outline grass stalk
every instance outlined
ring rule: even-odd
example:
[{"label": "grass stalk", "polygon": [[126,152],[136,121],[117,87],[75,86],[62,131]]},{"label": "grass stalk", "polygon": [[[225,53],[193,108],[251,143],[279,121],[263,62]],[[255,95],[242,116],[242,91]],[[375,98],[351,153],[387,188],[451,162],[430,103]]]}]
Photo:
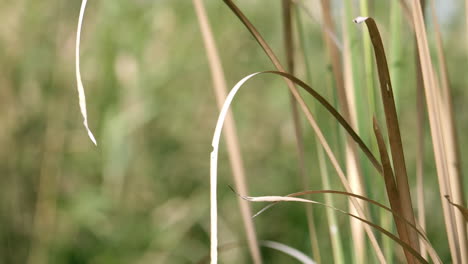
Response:
[{"label": "grass stalk", "polygon": [[[422,78],[422,74],[419,59],[417,51],[415,55],[416,61],[416,69],[417,81],[416,88],[417,86],[416,96],[417,118],[417,143],[416,164],[416,177],[417,203],[418,213],[417,217],[419,225],[425,230],[426,228],[425,207],[424,200],[425,202],[424,195],[424,149],[425,151],[424,142],[425,114],[424,113],[424,90]],[[427,253],[424,244],[420,244],[421,248],[421,255],[426,259]]]},{"label": "grass stalk", "polygon": [[[359,125],[364,123],[365,116],[362,110],[364,105],[361,99],[363,93],[357,91],[360,86],[356,84],[358,77],[358,70],[356,61],[351,50],[352,42],[356,43],[356,39],[350,27],[351,15],[351,7],[350,2],[346,2],[345,7],[345,15],[342,16],[343,36],[343,46],[344,82],[349,108],[351,123],[362,133],[362,129]],[[365,263],[367,258],[366,245],[363,226],[362,222],[351,218],[351,230],[353,238],[354,254],[354,263]],[[355,193],[363,195],[365,193],[364,184],[364,179],[358,169],[359,163],[357,156],[347,155],[348,163],[347,161],[348,175],[354,189]],[[355,213],[350,203],[350,212]],[[363,207],[366,204],[361,203]]]},{"label": "grass stalk", "polygon": [[[347,121],[356,127],[357,120],[353,117],[352,109],[348,106],[354,102],[350,101],[347,95],[346,90],[353,87],[345,87],[345,80],[340,60],[339,50],[330,37],[330,34],[327,34],[324,30],[323,36],[332,67],[333,74],[335,81],[340,108]],[[358,157],[355,149],[351,143],[349,137],[346,137],[345,149],[347,176],[349,181],[350,181],[353,192],[360,194],[364,193],[363,181],[362,176],[361,169],[358,162]],[[362,263],[365,257],[365,240],[363,234],[363,225],[354,219],[350,219],[351,228],[356,263]],[[331,14],[330,0],[322,0],[321,3],[323,19],[323,27],[335,34],[335,31]],[[351,212],[355,213],[353,208],[350,204]],[[364,204],[360,205],[364,207],[364,211],[367,211]],[[346,83],[348,84],[352,83],[352,80]],[[345,46],[343,50],[347,50]]]},{"label": "grass stalk", "polygon": [[460,250],[455,223],[455,213],[449,203],[444,200],[444,196],[450,193],[450,188],[447,159],[444,147],[444,138],[442,128],[443,124],[441,120],[440,107],[440,91],[437,90],[436,85],[434,72],[429,50],[426,31],[422,12],[421,3],[417,0],[413,0],[412,17],[415,30],[423,79],[431,133],[439,186],[445,224],[451,254],[453,263],[460,263]]},{"label": "grass stalk", "polygon": [[[227,87],[221,62],[208,18],[202,0],[192,0],[194,5],[203,39],[209,63],[213,85],[217,103],[220,110],[227,95]],[[231,110],[226,116],[225,133],[225,137],[233,176],[236,188],[241,193],[247,194],[248,192],[245,173],[234,120]],[[256,234],[255,226],[251,217],[251,211],[250,204],[241,199],[238,199],[239,207],[241,213],[248,244],[253,263],[257,264],[261,264],[262,261]],[[216,263],[215,253],[217,245],[212,243],[212,262]],[[216,235],[217,231],[212,231],[211,235]],[[218,217],[216,215],[211,217]]]},{"label": "grass stalk", "polygon": [[[448,168],[448,174],[450,178],[450,184],[451,198],[454,203],[465,206],[462,176],[460,165],[459,143],[457,137],[451,90],[446,58],[444,54],[442,39],[442,35],[436,13],[434,0],[431,0],[431,11],[433,23],[435,31],[435,36],[439,69],[441,92],[442,96],[438,99],[441,101],[441,111],[443,126],[444,146],[446,149]],[[454,210],[457,232],[457,234],[460,250],[461,263],[468,263],[468,249],[466,224],[462,212]]]},{"label": "grass stalk", "polygon": [[[293,3],[289,0],[282,0],[283,20],[284,44],[288,71],[293,75],[295,74],[294,41],[293,30]],[[308,189],[310,184],[306,173],[304,153],[304,141],[302,133],[302,129],[297,102],[292,94],[290,92],[290,99],[292,111],[295,132],[296,146],[298,153],[298,158],[299,172],[303,188]],[[320,255],[313,214],[313,210],[311,204],[306,204],[305,206],[308,229],[309,229],[309,237],[312,251],[316,257],[318,262],[320,263]]]}]

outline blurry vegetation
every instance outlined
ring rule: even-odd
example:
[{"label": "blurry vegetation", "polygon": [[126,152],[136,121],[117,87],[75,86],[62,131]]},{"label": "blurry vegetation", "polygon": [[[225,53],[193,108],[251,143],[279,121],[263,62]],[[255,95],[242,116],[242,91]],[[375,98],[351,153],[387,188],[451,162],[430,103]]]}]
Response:
[{"label": "blurry vegetation", "polygon": [[[209,254],[209,157],[212,135],[218,114],[205,52],[192,1],[105,0],[89,2],[84,20],[81,49],[81,71],[87,96],[89,124],[99,143],[95,148],[82,126],[78,104],[74,71],[75,30],[81,1],[59,1],[3,0],[0,12],[0,174],[0,263],[195,263]],[[265,75],[249,82],[232,103],[246,171],[250,195],[283,195],[303,190],[298,170],[295,138],[289,95],[283,80],[277,76]],[[441,21],[444,49],[448,64],[463,170],[468,172],[467,147],[468,112],[464,109],[468,98],[466,25],[463,1],[437,1],[438,15]],[[229,87],[250,73],[274,68],[259,46],[223,1],[205,1]],[[407,20],[398,32],[401,48],[401,61],[396,62],[400,74],[397,100],[400,125],[413,201],[416,207],[416,176],[417,133],[415,53],[414,36]],[[299,8],[308,44],[308,57],[298,54],[296,75],[306,81],[306,60],[310,65],[311,85],[337,106],[339,101],[332,93],[331,66],[325,50],[319,1],[293,1],[304,3],[312,13]],[[226,149],[222,145],[219,161],[219,244],[234,242],[240,245],[219,254],[222,263],[250,263],[236,196],[227,186],[233,184]],[[298,204],[283,203],[255,218],[258,239],[282,242],[312,256],[304,207]],[[428,123],[426,121],[425,136],[424,184],[428,237],[444,263],[451,262],[444,223]],[[239,0],[235,3],[242,9],[280,58],[285,61],[280,1]],[[318,167],[314,132],[303,124],[306,167],[311,190],[323,189]],[[369,12],[379,25],[388,59],[392,64],[390,1],[371,2]],[[331,248],[325,207],[314,207],[314,217],[323,263],[331,263]],[[368,197],[387,204],[382,177],[365,167]],[[352,263],[353,245],[348,216],[337,215],[346,263]],[[344,168],[344,133],[331,122],[324,130]],[[295,263],[290,257],[269,249],[262,248],[263,263]],[[332,10],[338,41],[342,43],[342,17],[344,5],[333,0]],[[433,25],[428,18],[429,43],[434,59],[436,53]],[[329,167],[331,189],[343,190],[334,170]],[[337,208],[348,208],[347,197],[335,196],[334,201]],[[361,33],[365,26],[351,26],[359,40],[350,44],[362,46]],[[377,72],[374,67],[374,91],[378,94]],[[330,117],[322,108],[317,110],[320,119]],[[405,262],[404,255],[398,251],[395,262]],[[370,206],[372,217],[378,218],[380,211]],[[354,17],[360,14],[357,2],[351,13]],[[311,106],[317,103],[303,93],[305,99]],[[313,195],[315,200],[324,201],[323,195]],[[383,123],[383,109],[376,114]],[[263,205],[253,204],[254,212]]]}]

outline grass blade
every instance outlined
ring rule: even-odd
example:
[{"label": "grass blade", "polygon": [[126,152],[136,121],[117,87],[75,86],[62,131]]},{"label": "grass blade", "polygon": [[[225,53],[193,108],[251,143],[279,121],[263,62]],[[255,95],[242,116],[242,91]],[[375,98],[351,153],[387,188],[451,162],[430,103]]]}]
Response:
[{"label": "grass blade", "polygon": [[[378,72],[382,101],[383,103],[392,157],[399,194],[404,217],[414,224],[415,221],[407,175],[406,167],[400,132],[395,103],[393,97],[392,85],[391,82],[386,58],[382,41],[375,21],[371,18],[364,18],[360,17],[354,21],[358,23],[365,22],[369,32],[374,49]],[[416,234],[413,232],[408,232],[410,244],[419,251],[419,243]]]},{"label": "grass blade", "polygon": [[[309,191],[305,191],[289,194],[285,197],[296,197],[305,195],[316,194],[333,194],[344,195],[357,198],[379,207],[386,211],[391,212],[394,217],[400,220],[417,232],[423,242],[428,249],[430,256],[434,263],[443,263],[428,239],[426,234],[422,227],[418,225],[414,225],[409,222],[394,210],[376,201],[366,197],[352,193],[342,191],[330,190],[311,190]],[[256,213],[254,216],[255,217],[259,215],[279,202],[273,202]]]},{"label": "grass blade", "polygon": [[[442,35],[436,13],[434,0],[431,0],[431,11],[434,27],[439,67],[439,72],[441,83],[441,90],[442,96],[438,99],[442,102],[440,103],[443,126],[442,126],[444,134],[445,144],[443,145],[446,149],[448,169],[448,174],[450,178],[450,186],[451,196],[454,202],[461,205],[465,205],[463,185],[462,179],[463,177],[460,166],[460,158],[459,143],[457,137],[453,107],[452,96],[450,88],[450,83],[446,59],[443,48]],[[461,261],[463,263],[468,263],[468,246],[466,225],[462,212],[454,210],[458,240],[460,249]]]},{"label": "grass blade", "polygon": [[[207,55],[210,66],[211,73],[214,91],[219,109],[221,109],[224,99],[227,93],[227,87],[222,66],[216,45],[202,0],[193,0],[193,2],[202,34]],[[238,140],[234,119],[230,110],[226,117],[226,125],[225,137],[234,180],[237,189],[242,193],[247,194],[248,190],[246,182],[245,172]],[[242,199],[238,199],[240,209],[249,247],[250,253],[252,257],[253,263],[260,264],[262,262],[256,234],[255,227],[251,218],[251,209],[249,204]],[[214,255],[214,249],[211,249]],[[213,259],[217,257],[212,255]],[[211,245],[214,247],[217,245]]]},{"label": "grass blade", "polygon": [[309,257],[302,252],[296,249],[281,243],[273,241],[261,241],[261,245],[264,247],[275,249],[288,255],[294,258],[300,262],[300,263],[307,264],[313,264],[317,263],[315,262]]},{"label": "grass blade", "polygon": [[428,44],[426,31],[423,18],[421,3],[417,0],[413,0],[412,16],[416,37],[422,74],[424,85],[430,126],[436,166],[439,184],[440,195],[442,204],[444,218],[452,260],[455,263],[459,263],[460,259],[459,249],[459,242],[455,234],[457,233],[456,228],[453,224],[455,221],[453,208],[448,204],[443,202],[443,196],[450,193],[450,188],[448,170],[447,158],[444,147],[444,138],[441,126],[443,126],[440,114],[440,93],[436,88],[435,76],[433,70]]},{"label": "grass blade", "polygon": [[93,134],[89,128],[88,124],[87,115],[86,100],[85,93],[82,81],[80,69],[80,44],[82,27],[83,19],[86,7],[87,0],[83,0],[81,6],[80,10],[76,36],[75,57],[75,68],[76,72],[77,88],[79,99],[79,103],[80,109],[83,119],[83,123],[85,127],[89,137],[93,143],[97,146],[97,142]]},{"label": "grass blade", "polygon": [[381,227],[380,226],[360,217],[349,213],[337,208],[330,206],[329,205],[312,200],[287,196],[270,196],[248,197],[242,197],[248,201],[255,202],[299,202],[315,204],[324,206],[328,208],[349,216],[353,218],[357,219],[361,221],[369,226],[373,227],[382,233],[386,235],[396,242],[411,253],[420,263],[428,263],[421,255],[408,244],[396,236]]},{"label": "grass blade", "polygon": [[[212,222],[216,224],[217,206],[216,200],[217,170],[217,166],[219,143],[221,131],[224,123],[225,117],[235,95],[240,88],[246,81],[255,76],[264,73],[270,73],[282,76],[294,82],[304,88],[312,89],[304,83],[293,76],[284,72],[278,72],[271,71],[267,72],[257,72],[245,77],[237,83],[228,95],[219,116],[212,141],[213,150],[211,154],[210,164],[210,176],[211,200],[211,213],[213,217]],[[312,114],[296,89],[294,93],[309,123],[314,130],[324,149],[336,171],[345,189],[349,192],[351,192],[350,185],[334,154],[326,140],[322,132],[316,122]],[[366,226],[365,230],[368,235],[375,250],[378,254],[381,263],[386,263],[383,255],[372,231]],[[365,218],[366,217],[364,212],[357,200],[352,199],[353,205],[358,211],[359,215]],[[211,242],[217,244],[217,237],[212,237],[213,241]],[[213,229],[212,232],[216,232],[218,231]]]},{"label": "grass blade", "polygon": [[[392,209],[399,214],[404,215],[401,202],[399,191],[397,186],[395,182],[394,176],[387,150],[386,149],[385,142],[378,126],[376,119],[374,117],[373,121],[374,125],[374,130],[377,141],[378,146],[381,157],[382,167],[383,165],[385,183],[387,195]],[[400,220],[395,218],[395,221],[399,235],[401,239],[411,245],[409,238],[409,232],[407,226]],[[408,263],[414,263],[414,260],[409,251],[404,250],[406,258]]]},{"label": "grass blade", "polygon": [[[284,44],[288,71],[294,76],[295,72],[294,45],[293,26],[293,22],[292,18],[293,14],[293,3],[289,0],[282,0],[283,20]],[[309,184],[309,180],[306,174],[304,151],[304,141],[302,131],[301,120],[299,116],[299,110],[294,96],[290,93],[290,97],[296,142],[296,147],[298,154],[298,158],[299,172],[302,184],[305,189],[308,189]],[[307,222],[309,230],[309,234],[313,255],[318,257],[318,261],[320,262],[320,254],[318,248],[318,240],[316,236],[316,230],[313,215],[313,210],[311,205],[305,205]]]}]

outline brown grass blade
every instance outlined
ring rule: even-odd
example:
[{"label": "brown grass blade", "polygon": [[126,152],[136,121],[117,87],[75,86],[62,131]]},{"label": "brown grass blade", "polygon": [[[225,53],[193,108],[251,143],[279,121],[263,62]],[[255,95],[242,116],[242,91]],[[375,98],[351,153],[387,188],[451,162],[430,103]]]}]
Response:
[{"label": "brown grass blade", "polygon": [[[448,172],[448,168],[446,151],[444,147],[444,133],[442,129],[443,124],[441,120],[440,101],[441,95],[436,86],[436,82],[428,45],[427,36],[421,6],[419,0],[413,0],[412,17],[415,30],[421,68],[425,91],[431,134],[440,192],[441,202],[444,195],[450,194],[450,180]],[[442,202],[443,213],[452,260],[455,264],[460,262],[460,250],[456,227],[453,223],[455,223],[454,209],[446,203]]]},{"label": "brown grass blade", "polygon": [[[295,73],[294,45],[293,26],[292,18],[293,12],[293,3],[289,0],[282,0],[283,20],[284,42],[288,72],[294,75]],[[306,174],[304,151],[304,141],[302,133],[302,129],[297,102],[292,94],[290,92],[290,98],[296,141],[296,146],[298,154],[298,158],[299,172],[303,188],[308,189],[309,184],[309,180]],[[312,206],[306,204],[305,206],[307,222],[309,230],[309,237],[311,244],[311,248],[315,258],[319,263],[321,262],[318,241],[316,234],[316,230],[313,215],[313,210]]]},{"label": "brown grass blade", "polygon": [[[218,106],[220,110],[227,94],[227,87],[222,66],[216,45],[202,0],[193,0],[193,4],[195,8],[207,55],[210,66],[212,80]],[[248,192],[244,167],[242,159],[234,119],[230,110],[226,117],[225,132],[225,136],[232,173],[236,187],[241,193],[247,194]],[[256,234],[255,227],[251,218],[251,211],[250,204],[239,198],[239,207],[241,214],[253,263],[261,264],[262,262]]]},{"label": "brown grass blade", "polygon": [[[415,221],[407,175],[405,160],[397,114],[393,94],[389,71],[384,49],[382,41],[375,21],[371,18],[359,18],[354,21],[357,22],[365,22],[367,26],[370,35],[374,50],[378,72],[382,101],[383,103],[392,157],[399,194],[404,217],[414,224]],[[416,232],[408,232],[410,244],[419,251],[419,242],[415,233]]]},{"label": "brown grass blade", "polygon": [[[392,209],[399,214],[404,215],[401,202],[399,191],[397,186],[395,182],[394,176],[390,161],[383,137],[378,126],[375,116],[373,119],[374,131],[376,138],[381,158],[382,165],[384,174],[385,185],[388,198]],[[409,238],[409,233],[407,227],[404,222],[399,219],[395,218],[395,222],[400,238],[404,241],[411,245]],[[406,258],[408,263],[415,263],[415,261],[408,250],[404,250]]]},{"label": "brown grass blade", "polygon": [[329,205],[312,200],[301,198],[292,197],[286,196],[270,196],[250,197],[244,196],[242,197],[248,201],[255,202],[299,202],[315,204],[324,206],[328,208],[349,216],[353,218],[357,219],[370,226],[376,229],[382,233],[389,237],[404,248],[404,249],[409,251],[420,263],[428,263],[421,255],[408,244],[396,236],[384,229],[378,225],[371,222],[365,219]]}]

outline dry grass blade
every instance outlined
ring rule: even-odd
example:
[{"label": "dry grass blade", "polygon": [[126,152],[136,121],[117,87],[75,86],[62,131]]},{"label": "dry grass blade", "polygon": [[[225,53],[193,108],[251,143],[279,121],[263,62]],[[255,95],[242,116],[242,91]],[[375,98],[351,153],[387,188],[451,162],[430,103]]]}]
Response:
[{"label": "dry grass blade", "polygon": [[81,113],[83,117],[83,123],[87,131],[89,137],[94,144],[97,145],[96,140],[88,125],[87,115],[86,100],[85,93],[82,81],[80,69],[80,43],[82,27],[84,13],[86,8],[87,0],[83,0],[81,5],[78,22],[76,38],[75,57],[75,65],[77,84],[77,88],[79,99],[79,104]]},{"label": "dry grass blade", "polygon": [[[284,43],[287,63],[287,67],[290,73],[294,76],[295,70],[293,26],[292,18],[293,12],[291,0],[282,0],[283,19]],[[302,129],[297,102],[292,94],[290,92],[290,97],[296,142],[296,146],[298,154],[298,158],[299,172],[302,184],[305,189],[309,189],[309,181],[306,173],[304,153],[304,141],[302,133]],[[313,210],[311,205],[305,205],[306,215],[309,230],[309,234],[312,250],[316,259],[320,262],[320,255],[317,236],[316,238],[316,230],[313,215]]]},{"label": "dry grass blade", "polygon": [[302,198],[291,197],[285,196],[269,196],[251,197],[243,196],[243,198],[249,201],[254,202],[299,202],[315,204],[324,206],[328,208],[344,214],[361,221],[369,226],[373,227],[382,233],[389,237],[400,245],[406,250],[407,250],[421,263],[429,263],[415,250],[408,244],[396,236],[381,227],[380,226],[360,217],[349,213],[340,209],[330,206],[326,204],[311,200]]},{"label": "dry grass blade", "polygon": [[[451,90],[446,58],[444,54],[442,39],[442,35],[436,13],[434,0],[432,0],[431,5],[432,15],[435,32],[436,45],[439,64],[439,73],[441,81],[441,90],[442,96],[439,98],[443,125],[442,126],[445,142],[444,146],[446,150],[447,157],[448,171],[451,194],[451,196],[455,203],[463,205],[465,204],[461,170],[460,165],[460,158],[459,143],[457,137]],[[455,219],[462,263],[468,263],[468,245],[465,220],[462,213],[455,211]]]},{"label": "dry grass blade", "polygon": [[[202,34],[207,55],[210,66],[211,73],[214,91],[219,109],[221,109],[224,99],[227,94],[227,87],[222,66],[216,45],[202,0],[193,0],[193,2]],[[241,193],[246,194],[248,193],[244,168],[238,141],[235,124],[232,113],[229,111],[226,117],[225,131],[225,135],[232,172],[236,187]],[[251,218],[251,209],[249,203],[241,199],[238,199],[240,209],[250,251],[254,263],[258,264],[262,263],[260,252],[256,235],[255,227]],[[214,259],[216,245],[210,246],[215,247],[211,249]]]},{"label": "dry grass blade", "polygon": [[[396,181],[400,198],[402,210],[404,217],[414,224],[415,221],[407,175],[406,167],[399,126],[393,94],[389,71],[384,49],[382,41],[375,21],[371,18],[364,18],[360,17],[355,20],[356,23],[366,22],[367,27],[370,35],[374,50],[378,72],[381,94],[386,120],[391,152],[392,154],[393,166],[395,171]],[[408,232],[410,244],[419,251],[419,242],[415,232]]]},{"label": "dry grass blade", "polygon": [[[421,3],[417,0],[413,0],[412,16],[416,37],[423,80],[424,84],[431,134],[438,179],[440,196],[442,201],[444,195],[450,194],[450,177],[449,177],[446,151],[444,145],[444,133],[442,129],[443,124],[441,114],[440,103],[441,93],[436,87],[435,76],[430,55],[425,26],[422,12]],[[460,250],[466,250],[460,248],[460,243],[458,240],[455,222],[455,213],[453,209],[449,204],[442,202],[443,214],[445,223],[446,231],[453,263],[458,263],[461,261]]]},{"label": "dry grass blade", "polygon": [[[289,194],[285,197],[295,197],[314,194],[335,194],[344,195],[357,198],[364,201],[377,206],[391,213],[394,217],[399,219],[407,225],[416,231],[421,238],[422,243],[427,247],[430,255],[434,263],[443,263],[428,239],[426,234],[422,227],[418,225],[414,225],[409,222],[396,212],[383,204],[371,199],[364,196],[359,195],[352,193],[342,191],[330,190],[312,190],[308,191],[305,191]],[[274,202],[258,211],[253,217],[257,217],[258,216],[279,202]],[[234,189],[231,188],[232,191],[237,194]]]},{"label": "dry grass blade", "polygon": [[[424,91],[421,68],[420,63],[419,56],[418,52],[415,53],[416,65],[416,71],[417,79],[416,77],[417,85],[416,97],[417,117],[417,152],[416,161],[417,201],[418,214],[417,218],[419,223],[424,230],[426,229],[425,209],[424,198],[424,155],[425,151],[424,144],[424,138],[425,116],[424,107],[425,109],[424,100]],[[425,247],[421,243],[421,254],[424,258],[427,255]]]},{"label": "dry grass blade", "polygon": [[[395,182],[393,173],[388,153],[386,149],[385,142],[379,128],[375,116],[373,120],[374,128],[374,132],[376,137],[381,159],[386,189],[388,198],[392,209],[399,214],[403,215],[402,207],[401,203],[400,196],[397,186]],[[404,222],[399,219],[395,218],[396,227],[400,237],[404,241],[411,245],[408,235],[409,233],[407,227]],[[408,263],[414,263],[414,260],[410,253],[405,249],[405,255]]]}]

